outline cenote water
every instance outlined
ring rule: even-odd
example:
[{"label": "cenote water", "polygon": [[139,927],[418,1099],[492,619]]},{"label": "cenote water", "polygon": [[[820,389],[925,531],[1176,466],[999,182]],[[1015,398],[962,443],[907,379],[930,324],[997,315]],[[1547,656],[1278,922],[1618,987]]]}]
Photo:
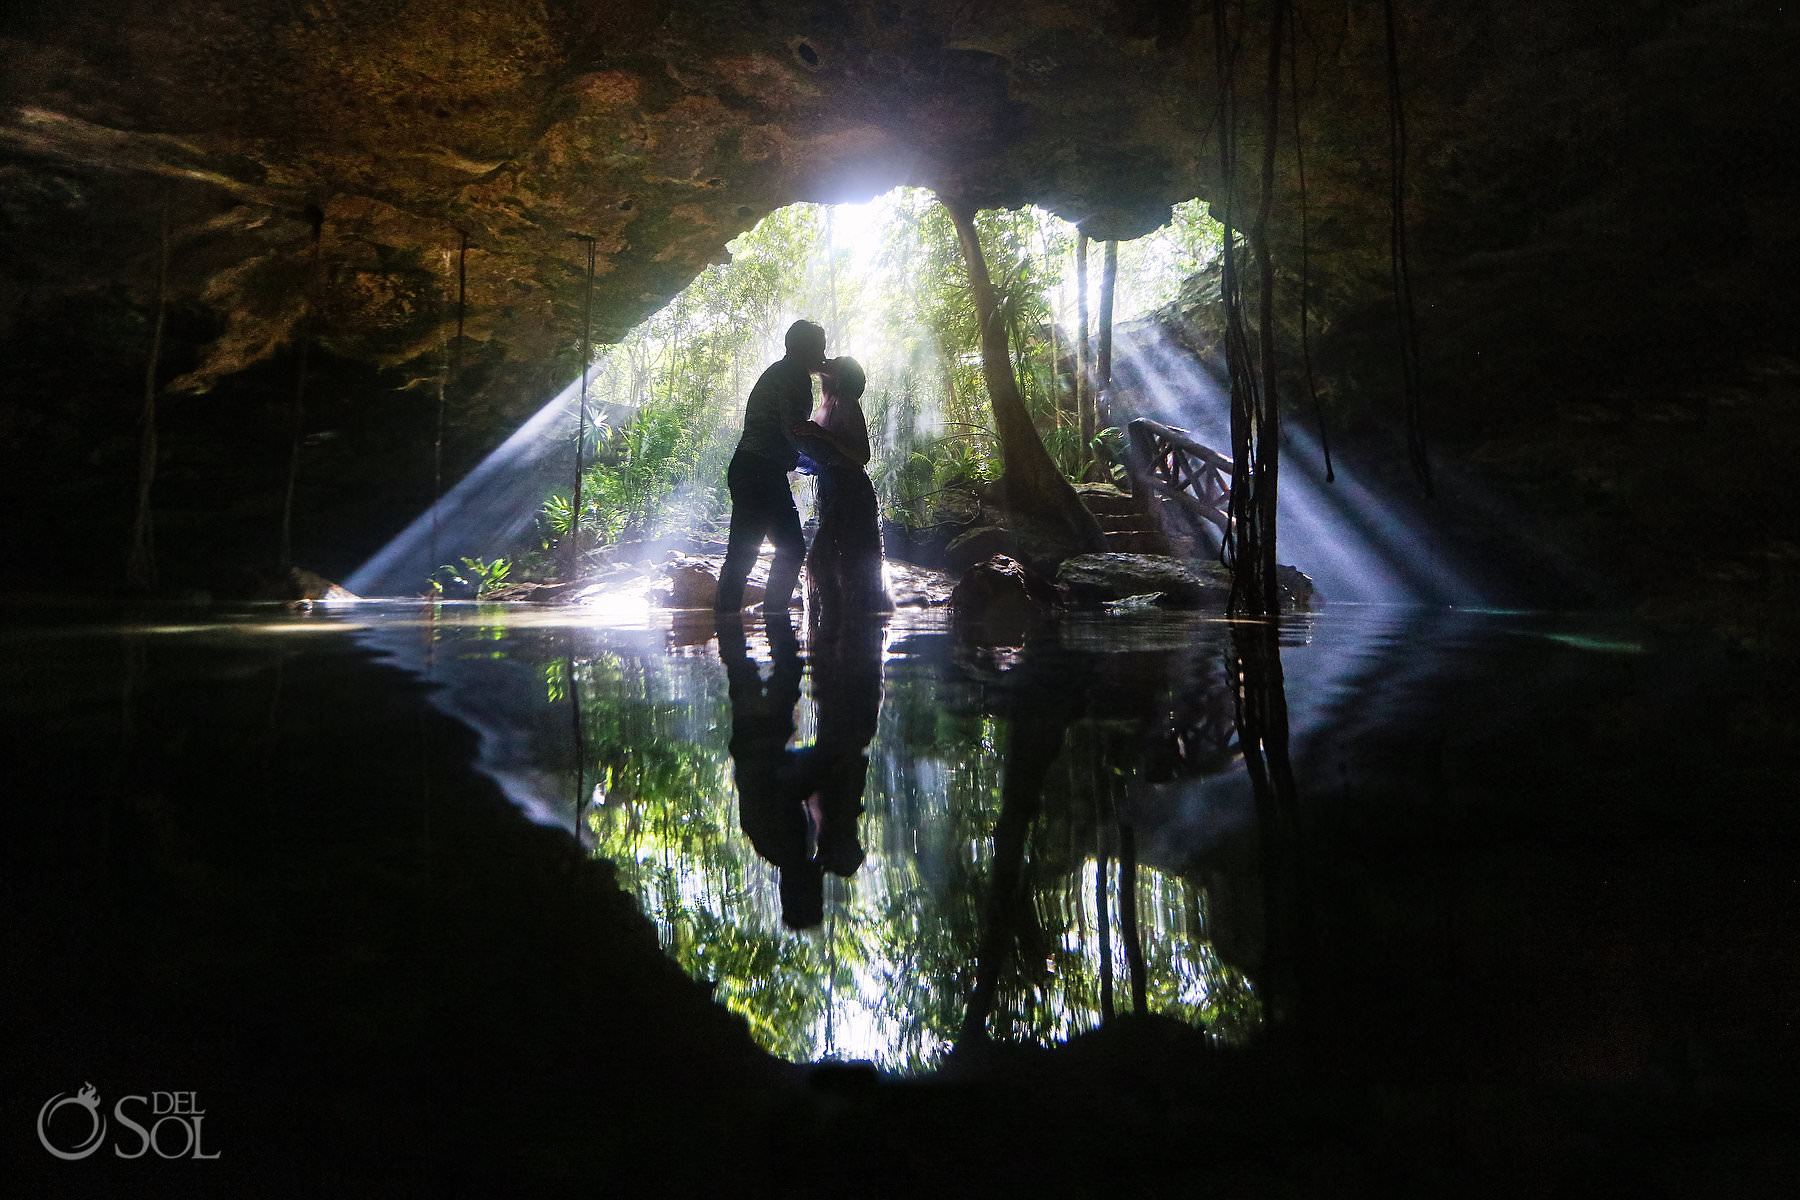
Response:
[{"label": "cenote water", "polygon": [[[1133,1007],[1133,973],[1148,1007],[1240,1044],[1265,1024],[1266,927],[1255,795],[1237,747],[1229,623],[1174,615],[1072,618],[1011,648],[963,644],[940,614],[914,610],[829,641],[751,616],[718,634],[711,613],[613,612],[493,604],[392,602],[55,632],[55,649],[137,646],[156,667],[136,685],[157,694],[164,670],[180,676],[230,647],[238,669],[272,674],[295,655],[341,661],[350,687],[364,649],[430,683],[432,703],[479,734],[478,768],[499,783],[523,819],[569,831],[589,854],[608,860],[654,924],[664,952],[745,1020],[758,1043],[788,1060],[863,1059],[894,1070],[928,1068],[977,1028],[996,1038],[1054,1044]],[[1631,745],[1630,710],[1678,702],[1665,690],[1680,674],[1622,622],[1543,613],[1354,606],[1286,618],[1279,644],[1296,784],[1309,808],[1383,819],[1425,804],[1518,824],[1512,835],[1530,839],[1545,807],[1616,805],[1625,777],[1596,792],[1588,772],[1621,751],[1659,791],[1703,767],[1704,743]],[[1025,760],[1031,770],[1033,795],[1008,789],[1008,766]],[[996,839],[1009,810],[1029,821],[1022,838]],[[994,901],[997,873],[1021,890],[1016,906]],[[421,798],[388,794],[373,803],[417,805]],[[236,706],[241,686],[210,694]]]},{"label": "cenote water", "polygon": [[[1101,1079],[1167,1079],[1167,1113],[1220,1104],[1257,1139],[1303,1104],[1393,1143],[1464,1144],[1475,1119],[1562,1146],[1569,1094],[1659,1097],[1690,1117],[1757,1096],[1792,1053],[1793,911],[1791,687],[1708,641],[1670,642],[1617,617],[1345,604],[1282,619],[1258,716],[1239,709],[1243,627],[1196,615],[1069,616],[1001,648],[963,640],[940,611],[912,610],[832,639],[750,615],[719,630],[711,613],[466,603],[367,602],[156,619],[74,621],[40,611],[5,633],[6,717],[25,788],[15,792],[14,991],[46,1034],[19,1062],[30,1086],[177,1087],[210,1092],[221,1144],[324,1138],[380,1177],[395,1137],[577,1140],[585,1104],[658,1128],[673,1111],[726,1139],[764,1137],[731,1114],[812,1063],[872,1063],[884,1079],[962,1079],[1002,1048],[1095,1071],[1142,1014],[1183,1036]],[[881,1102],[882,1137],[921,1139],[977,1102],[955,1093],[928,1117]],[[1028,1107],[1033,1138],[1089,1118],[1059,1101]],[[1195,1051],[1244,1064],[1236,1084],[1180,1061]],[[1285,776],[1268,723],[1283,716],[1288,734]],[[1244,756],[1245,719],[1263,721],[1256,760]],[[470,1084],[534,1103],[469,1100]]]}]

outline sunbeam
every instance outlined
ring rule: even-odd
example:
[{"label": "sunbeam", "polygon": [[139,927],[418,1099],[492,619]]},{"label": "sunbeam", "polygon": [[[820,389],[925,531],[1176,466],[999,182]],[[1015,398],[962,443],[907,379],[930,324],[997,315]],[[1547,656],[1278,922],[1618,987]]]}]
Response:
[{"label": "sunbeam", "polygon": [[465,556],[485,558],[505,554],[534,519],[549,489],[561,480],[551,476],[571,455],[575,420],[574,399],[581,383],[572,381],[445,495],[436,507],[429,508],[351,575],[345,585],[361,596],[405,596],[421,594],[435,569]]},{"label": "sunbeam", "polygon": [[[1278,518],[1278,557],[1309,575],[1326,600],[1387,603],[1472,604],[1482,601],[1477,588],[1433,540],[1430,523],[1412,498],[1389,496],[1357,476],[1354,466],[1338,463],[1335,482],[1326,484],[1315,437],[1291,424],[1284,437]],[[1120,326],[1115,338],[1115,421],[1144,416],[1190,431],[1199,441],[1227,453],[1230,443],[1228,396],[1206,366],[1151,320]]]}]

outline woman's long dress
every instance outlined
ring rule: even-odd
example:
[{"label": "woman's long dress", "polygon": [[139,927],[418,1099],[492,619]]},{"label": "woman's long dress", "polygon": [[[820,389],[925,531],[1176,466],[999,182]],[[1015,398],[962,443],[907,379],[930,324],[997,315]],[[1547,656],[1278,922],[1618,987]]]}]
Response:
[{"label": "woman's long dress", "polygon": [[[863,466],[843,457],[818,438],[801,439],[804,450],[817,466],[819,523],[806,562],[809,607],[821,619],[830,622],[843,615],[884,611],[892,607],[885,586],[879,524],[880,514],[872,484]],[[821,425],[842,441],[867,449],[866,421],[857,402],[840,399]]]}]

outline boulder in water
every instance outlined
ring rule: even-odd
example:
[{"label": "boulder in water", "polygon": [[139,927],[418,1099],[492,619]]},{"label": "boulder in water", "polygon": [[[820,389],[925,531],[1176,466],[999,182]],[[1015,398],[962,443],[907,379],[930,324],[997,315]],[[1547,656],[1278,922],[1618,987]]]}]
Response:
[{"label": "boulder in water", "polygon": [[998,554],[970,568],[959,581],[951,594],[950,605],[959,626],[967,632],[976,626],[992,632],[1002,641],[1011,641],[1034,621],[1048,613],[1055,597],[1054,588],[1009,556]]},{"label": "boulder in water", "polygon": [[293,567],[288,571],[286,579],[281,587],[281,598],[291,601],[346,600],[360,599],[357,595],[333,581],[313,571],[299,567]]},{"label": "boulder in water", "polygon": [[669,608],[711,608],[717,599],[718,581],[714,572],[706,567],[688,563],[671,563],[663,572],[669,586],[660,598],[662,605]]},{"label": "boulder in water", "polygon": [[1159,606],[1182,608],[1225,607],[1230,591],[1229,575],[1221,568],[1200,574],[1180,560],[1168,556],[1116,552],[1075,556],[1064,561],[1057,570],[1056,584],[1068,603],[1075,606],[1096,607],[1133,596],[1160,594]]},{"label": "boulder in water", "polygon": [[[672,561],[661,568],[668,585],[658,595],[659,602],[665,607],[675,609],[711,609],[717,601],[718,581],[716,570],[706,563],[689,559]],[[754,580],[746,582],[743,601],[746,606],[758,603],[764,598],[764,586]]]},{"label": "boulder in water", "polygon": [[947,569],[954,573],[964,573],[997,557],[1010,557],[1015,545],[1014,535],[1007,529],[992,525],[977,525],[965,530],[952,539],[944,548],[943,560]]},{"label": "boulder in water", "polygon": [[[1106,607],[1115,612],[1131,611],[1148,604],[1164,608],[1225,610],[1231,591],[1231,573],[1219,563],[1187,561],[1167,556],[1129,553],[1107,553],[1077,556],[1063,561],[1056,573],[1057,586],[1067,604],[1078,607]],[[1276,572],[1284,611],[1309,610],[1317,599],[1311,579],[1293,566],[1279,565]],[[1125,607],[1116,602],[1153,595],[1156,600],[1141,600]]]}]

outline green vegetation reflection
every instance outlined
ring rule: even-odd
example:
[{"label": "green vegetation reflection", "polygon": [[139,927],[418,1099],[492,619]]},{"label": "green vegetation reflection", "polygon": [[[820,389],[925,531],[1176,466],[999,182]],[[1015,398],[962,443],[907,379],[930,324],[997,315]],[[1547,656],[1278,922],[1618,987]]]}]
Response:
[{"label": "green vegetation reflection", "polygon": [[[542,664],[547,699],[566,705],[572,680],[580,705],[581,791],[594,853],[611,860],[654,924],[665,951],[747,1022],[761,1045],[792,1061],[856,1057],[898,1070],[930,1067],[962,1037],[983,943],[1008,726],[970,703],[967,686],[900,663],[889,671],[870,743],[856,834],[864,857],[848,878],[824,875],[822,920],[807,930],[785,925],[776,869],[759,852],[744,828],[730,747],[733,713],[722,666],[709,647],[667,657],[610,653]],[[984,1032],[996,1039],[1040,1044],[1059,1041],[1100,1024],[1106,976],[1116,981],[1115,1012],[1130,1011],[1119,861],[1107,852],[1107,956],[1096,894],[1097,848],[1107,844],[1102,814],[1114,801],[1094,791],[1123,785],[1113,738],[1078,735],[1074,728],[1029,838],[1024,875],[1030,898],[994,985]],[[1205,890],[1173,874],[1139,866],[1134,898],[1151,1010],[1204,1026],[1225,1040],[1242,1041],[1261,1020],[1261,1002],[1249,979],[1219,959],[1208,939]],[[793,718],[795,754],[818,748],[836,698],[821,701],[818,664],[805,678]],[[751,667],[772,674],[768,640],[753,632]]]}]

